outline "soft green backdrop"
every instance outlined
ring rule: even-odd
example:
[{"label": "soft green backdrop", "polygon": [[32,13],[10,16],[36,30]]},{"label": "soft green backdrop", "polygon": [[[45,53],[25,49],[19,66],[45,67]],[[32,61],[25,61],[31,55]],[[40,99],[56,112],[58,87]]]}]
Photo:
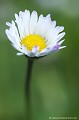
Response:
[{"label": "soft green backdrop", "polygon": [[31,86],[31,100],[32,112],[31,117],[32,115],[32,120],[49,120],[49,117],[56,117],[60,116],[65,117],[63,116],[70,117],[77,117],[78,120],[79,118],[79,66],[79,0],[5,0],[0,0],[0,120],[26,120],[25,115],[25,107],[24,90],[25,78],[27,63],[27,59],[23,56],[17,57],[16,54],[17,52],[11,45],[5,34],[5,29],[7,28],[5,24],[7,20],[8,21],[11,22],[11,20],[14,20],[14,14],[19,12],[20,10],[25,11],[23,10],[28,9],[31,11],[36,10],[40,16],[40,14],[42,14],[46,15],[50,12],[52,19],[57,21],[57,25],[64,26],[65,28],[66,35],[65,36],[65,41],[63,44],[67,46],[66,48],[56,53],[49,55],[48,56],[41,59],[35,61],[33,69],[32,79]]}]

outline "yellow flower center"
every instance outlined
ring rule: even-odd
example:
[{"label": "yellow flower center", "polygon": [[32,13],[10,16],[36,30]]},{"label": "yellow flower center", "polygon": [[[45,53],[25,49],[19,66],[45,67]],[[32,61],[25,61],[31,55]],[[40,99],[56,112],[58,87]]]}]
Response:
[{"label": "yellow flower center", "polygon": [[25,45],[28,50],[33,50],[31,49],[35,46],[38,46],[39,47],[39,51],[44,50],[42,49],[46,48],[46,43],[44,39],[44,38],[37,34],[31,34],[22,39],[21,43],[22,45],[23,43],[24,47]]}]

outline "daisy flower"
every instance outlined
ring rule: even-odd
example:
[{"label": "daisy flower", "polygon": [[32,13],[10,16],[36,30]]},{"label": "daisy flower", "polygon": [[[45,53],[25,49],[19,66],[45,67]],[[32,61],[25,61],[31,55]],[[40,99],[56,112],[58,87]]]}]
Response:
[{"label": "daisy flower", "polygon": [[7,31],[5,31],[8,38],[11,42],[13,47],[19,51],[20,52],[16,54],[19,55],[24,55],[24,54],[29,57],[39,57],[44,56],[55,51],[57,51],[61,49],[67,47],[65,46],[61,46],[61,44],[62,44],[64,40],[60,40],[64,37],[65,33],[66,32],[61,32],[65,29],[64,28],[63,26],[56,26],[56,21],[52,21],[49,13],[45,18],[42,14],[39,17],[36,11],[33,11],[30,15],[30,11],[28,10],[23,11],[25,12],[20,11],[18,16],[16,13],[15,16],[15,21],[10,22],[12,23],[6,22],[6,25],[10,26],[8,27],[10,28],[5,30]]}]

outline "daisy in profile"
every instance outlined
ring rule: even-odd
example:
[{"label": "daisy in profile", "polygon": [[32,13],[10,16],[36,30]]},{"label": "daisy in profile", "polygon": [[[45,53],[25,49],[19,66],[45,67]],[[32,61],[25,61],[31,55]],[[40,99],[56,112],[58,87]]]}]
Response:
[{"label": "daisy in profile", "polygon": [[32,69],[34,58],[40,58],[40,57],[48,55],[48,54],[59,50],[66,47],[67,46],[61,46],[64,40],[62,38],[64,37],[65,33],[66,32],[61,32],[65,29],[64,28],[63,26],[56,26],[56,21],[52,21],[49,13],[45,18],[42,14],[39,17],[36,11],[33,11],[30,15],[30,11],[28,10],[23,11],[25,12],[20,11],[18,16],[16,13],[15,16],[15,21],[10,22],[12,23],[6,22],[6,25],[8,25],[9,29],[5,29],[7,30],[5,31],[8,38],[11,42],[12,45],[16,50],[20,51],[16,54],[19,55],[26,55],[28,58],[27,70],[26,74],[25,87],[25,92],[27,100],[27,118],[29,120],[31,116],[30,114],[31,108],[30,97],[31,77]]},{"label": "daisy in profile", "polygon": [[61,32],[65,29],[64,28],[63,26],[56,26],[56,21],[52,21],[49,13],[45,18],[42,14],[39,17],[36,11],[33,11],[30,15],[30,11],[28,10],[23,11],[25,12],[20,11],[18,16],[16,13],[15,16],[15,21],[10,22],[12,23],[6,22],[6,25],[10,26],[8,27],[10,28],[5,30],[7,31],[5,31],[8,38],[11,42],[13,47],[19,51],[17,54],[18,55],[24,55],[24,54],[29,57],[39,57],[47,55],[52,52],[57,51],[65,47],[67,46],[61,46],[61,44],[62,44],[64,40],[62,40],[63,36],[64,38],[65,32]]}]

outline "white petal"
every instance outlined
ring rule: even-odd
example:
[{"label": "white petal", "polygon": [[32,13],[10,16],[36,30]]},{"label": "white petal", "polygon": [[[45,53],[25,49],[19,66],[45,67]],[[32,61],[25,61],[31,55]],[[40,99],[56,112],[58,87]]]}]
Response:
[{"label": "white petal", "polygon": [[53,44],[54,45],[60,41],[60,39],[64,37],[65,33],[64,31],[63,33],[61,33],[54,38],[53,39],[50,35],[51,39],[50,37],[51,40],[48,45],[50,48]]},{"label": "white petal", "polygon": [[37,23],[38,17],[37,12],[35,11],[33,11],[31,15],[30,22],[30,34],[33,34]]},{"label": "white petal", "polygon": [[61,33],[64,29],[64,27],[63,26],[59,27],[61,26],[57,26],[55,29],[57,35],[60,31]]},{"label": "white petal", "polygon": [[52,23],[52,27],[55,28],[56,24],[56,23],[55,19]]},{"label": "white petal", "polygon": [[14,37],[12,36],[10,30],[6,29],[5,32],[9,40],[14,44],[16,44]]},{"label": "white petal", "polygon": [[22,39],[27,35],[29,34],[29,30],[30,18],[30,12],[27,10],[24,11],[26,12],[21,12],[20,10],[19,15],[19,16],[15,14],[15,16],[16,20],[15,20],[17,24],[20,35],[21,39]]},{"label": "white petal", "polygon": [[61,39],[63,36],[64,38],[65,32],[62,33],[60,33],[57,37],[57,39]]},{"label": "white petal", "polygon": [[28,54],[28,50],[27,49],[23,44],[22,47],[23,52],[27,55]]},{"label": "white petal", "polygon": [[21,39],[24,37],[25,37],[24,31],[24,27],[23,22],[21,17],[20,17],[16,14],[15,13],[15,18],[16,18],[15,22],[17,23],[18,28]]},{"label": "white petal", "polygon": [[10,27],[12,26],[12,24],[8,22],[6,22],[6,25]]},{"label": "white petal", "polygon": [[12,44],[13,47],[20,52],[24,53],[23,52],[23,50],[16,45],[14,44]]},{"label": "white petal", "polygon": [[17,56],[25,55],[23,53],[17,53]]},{"label": "white petal", "polygon": [[46,17],[46,18],[50,18],[50,14],[49,13]]},{"label": "white petal", "polygon": [[57,38],[59,33],[64,30],[64,27],[61,27],[57,26],[57,27],[52,29],[52,27],[48,36],[48,44],[53,41],[54,42],[56,38]]},{"label": "white petal", "polygon": [[35,28],[34,34],[35,33],[36,34],[40,34],[40,31],[39,33],[41,26],[40,28],[40,24],[43,24],[44,18],[42,14],[39,16],[39,18],[37,24]]},{"label": "white petal", "polygon": [[14,44],[19,46],[20,47],[21,46],[20,41],[20,39],[18,31],[16,26],[15,25],[14,21],[12,21],[12,24],[7,22],[7,23],[5,24],[10,25],[9,31],[8,28],[5,32],[10,41]]},{"label": "white petal", "polygon": [[54,39],[52,44],[57,42],[64,37],[65,33],[64,31],[63,33],[61,33]]},{"label": "white petal", "polygon": [[23,45],[22,44],[22,49],[23,51],[27,56],[32,57],[35,55],[30,51]]},{"label": "white petal", "polygon": [[48,15],[45,17],[41,16],[41,19],[39,18],[37,25],[35,29],[35,33],[40,35],[45,38],[46,38],[47,32],[48,34],[49,29],[51,26],[51,20],[50,15]]},{"label": "white petal", "polygon": [[62,40],[57,43],[60,45],[66,40]]},{"label": "white petal", "polygon": [[21,46],[20,45],[20,43],[21,39],[20,39],[18,31],[16,25],[15,27],[15,23],[16,22],[12,21],[12,28],[11,26],[13,33],[13,34],[15,38],[17,45]]},{"label": "white petal", "polygon": [[25,10],[24,19],[24,25],[26,34],[27,36],[30,32],[29,28],[30,26],[30,12],[27,10]]},{"label": "white petal", "polygon": [[51,40],[51,37],[54,32],[56,24],[56,21],[52,21],[54,22],[51,22],[51,24],[50,28],[49,28],[46,36],[47,44],[49,44]]},{"label": "white petal", "polygon": [[67,46],[63,46],[59,47],[59,49],[62,49],[66,47]]}]

